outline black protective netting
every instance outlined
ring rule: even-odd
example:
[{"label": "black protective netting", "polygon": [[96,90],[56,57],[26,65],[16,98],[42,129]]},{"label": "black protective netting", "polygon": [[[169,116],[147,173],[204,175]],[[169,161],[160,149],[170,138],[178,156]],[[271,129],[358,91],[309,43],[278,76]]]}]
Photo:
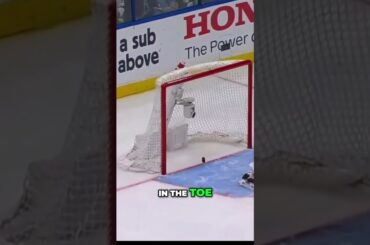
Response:
[{"label": "black protective netting", "polygon": [[[322,179],[315,179],[316,176],[341,183],[365,178],[370,172],[370,7],[370,1],[360,0],[260,0],[255,3],[256,18],[255,34],[255,149],[257,184],[266,180],[278,180],[287,180],[286,174],[297,177],[297,181],[307,180],[321,184]],[[306,175],[306,180],[298,174]]]},{"label": "black protective netting", "polygon": [[6,219],[0,221],[0,244],[20,244],[35,245],[46,244],[73,245],[94,244],[101,245],[108,244],[113,230],[110,214],[110,201],[113,199],[110,194],[111,172],[110,158],[112,151],[112,146],[109,140],[111,135],[109,102],[113,95],[109,87],[114,83],[112,73],[113,61],[112,52],[115,41],[113,33],[115,32],[115,6],[112,0],[92,0],[92,15],[89,21],[90,34],[88,46],[89,51],[79,93],[62,151],[53,159],[35,162],[29,165],[24,185],[24,193],[15,212]]}]

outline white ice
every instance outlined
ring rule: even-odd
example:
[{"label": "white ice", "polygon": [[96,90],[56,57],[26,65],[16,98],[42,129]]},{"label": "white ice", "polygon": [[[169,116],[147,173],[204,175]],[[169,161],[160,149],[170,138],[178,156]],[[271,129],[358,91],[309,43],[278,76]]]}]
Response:
[{"label": "white ice", "polygon": [[[117,169],[117,240],[254,240],[254,198],[232,198],[216,195],[212,199],[186,198],[182,199],[172,198],[157,198],[157,191],[161,188],[179,188],[151,180],[158,175],[129,172]],[[117,156],[127,153],[133,145],[135,135],[145,131],[153,105],[154,91],[127,97],[117,101]],[[193,143],[180,150],[168,153],[168,170],[172,171],[182,169],[200,163],[203,156],[208,160],[214,159],[243,150],[245,148],[228,145],[213,143]]]}]

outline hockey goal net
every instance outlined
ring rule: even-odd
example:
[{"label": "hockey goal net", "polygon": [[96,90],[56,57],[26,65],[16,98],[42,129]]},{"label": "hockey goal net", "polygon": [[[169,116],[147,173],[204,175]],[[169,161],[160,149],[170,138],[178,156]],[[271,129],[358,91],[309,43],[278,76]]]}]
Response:
[{"label": "hockey goal net", "polygon": [[155,98],[152,113],[145,133],[136,136],[134,146],[130,152],[123,159],[119,159],[119,163],[123,168],[134,171],[140,171],[167,174],[168,166],[167,152],[183,148],[194,142],[215,142],[242,145],[246,148],[252,148],[252,104],[253,99],[252,66],[252,61],[218,61],[193,66],[176,70],[159,78],[156,85]]}]

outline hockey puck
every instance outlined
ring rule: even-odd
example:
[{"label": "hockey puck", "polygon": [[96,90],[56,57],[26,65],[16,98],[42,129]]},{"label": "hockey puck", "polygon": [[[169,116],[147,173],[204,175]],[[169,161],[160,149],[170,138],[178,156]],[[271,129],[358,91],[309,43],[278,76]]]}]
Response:
[{"label": "hockey puck", "polygon": [[206,162],[205,157],[202,157],[202,163],[205,163]]}]

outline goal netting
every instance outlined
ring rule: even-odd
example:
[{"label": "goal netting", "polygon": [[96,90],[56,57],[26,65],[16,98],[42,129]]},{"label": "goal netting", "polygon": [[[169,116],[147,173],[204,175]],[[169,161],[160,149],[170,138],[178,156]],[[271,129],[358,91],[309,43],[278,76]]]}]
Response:
[{"label": "goal netting", "polygon": [[134,171],[141,171],[166,174],[166,157],[167,151],[173,151],[185,147],[193,142],[216,142],[232,144],[240,144],[251,147],[251,138],[252,106],[248,99],[252,94],[252,63],[248,61],[217,61],[193,66],[176,70],[159,78],[156,83],[155,98],[153,104],[153,108],[146,131],[140,135],[136,136],[134,146],[128,154],[117,160],[122,168]]},{"label": "goal netting", "polygon": [[111,40],[115,31],[115,1],[93,0],[93,14],[91,18],[91,32],[89,49],[83,80],[81,84],[80,91],[61,153],[53,159],[30,163],[24,185],[24,193],[14,213],[0,223],[0,241],[7,244],[48,245],[74,245],[93,244],[100,245],[109,243],[109,207],[110,193],[109,185],[110,177],[109,152],[111,148],[109,138],[109,99],[109,80],[116,74],[110,70],[113,64],[109,54],[115,51],[115,40]]},{"label": "goal netting", "polygon": [[368,66],[370,59],[370,0],[316,0],[304,1],[284,0],[280,1],[262,0],[257,3],[256,39],[255,50],[256,69],[255,152],[256,174],[257,184],[265,182],[275,183],[280,182],[314,185],[320,188],[325,184],[339,186],[358,183],[366,185],[370,171],[370,79],[370,70]]}]

